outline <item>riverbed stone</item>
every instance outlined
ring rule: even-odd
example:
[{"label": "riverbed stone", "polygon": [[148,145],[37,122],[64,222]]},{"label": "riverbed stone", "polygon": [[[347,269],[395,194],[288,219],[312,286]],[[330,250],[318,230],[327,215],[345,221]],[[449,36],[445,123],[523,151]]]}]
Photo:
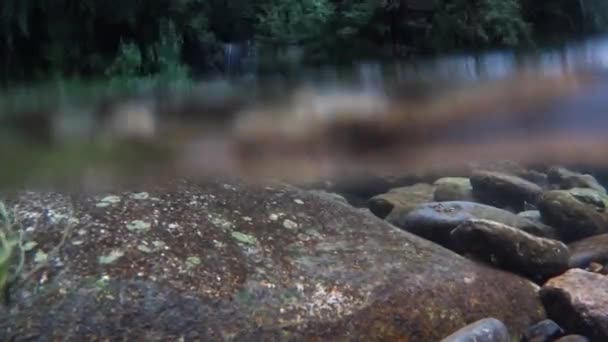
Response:
[{"label": "riverbed stone", "polygon": [[524,333],[522,337],[522,342],[550,342],[564,335],[564,331],[555,321],[548,319],[542,321],[535,324],[527,329]]},{"label": "riverbed stone", "polygon": [[445,177],[434,182],[435,188],[433,198],[435,202],[452,201],[469,201],[473,202],[474,200],[471,183],[469,178],[461,177]]},{"label": "riverbed stone", "polygon": [[556,240],[537,237],[515,228],[497,222],[486,220],[468,220],[452,231],[451,238],[458,251],[463,254],[470,255],[501,268],[526,276],[537,281],[541,281],[565,271],[568,267],[569,253],[568,247],[563,243]]},{"label": "riverbed stone", "polygon": [[[368,340],[439,340],[471,322],[487,317],[499,319],[515,334],[520,334],[528,325],[546,318],[534,283],[521,277],[472,262],[444,248],[396,228],[371,214],[360,211],[342,202],[283,184],[257,185],[231,179],[196,182],[178,181],[146,187],[149,199],[132,199],[132,191],[124,190],[110,194],[67,194],[47,192],[16,193],[5,199],[9,207],[15,210],[27,232],[24,238],[37,243],[26,256],[22,282],[10,288],[9,310],[0,310],[0,341],[44,338],[48,340],[225,340],[262,341],[305,340],[328,341],[357,339]],[[121,196],[122,201],[102,209],[95,205],[107,195]],[[137,220],[151,224],[147,231],[130,231],[125,224]],[[120,251],[121,257],[108,264],[99,263],[99,258],[113,252]],[[38,263],[33,260],[39,250],[48,257]],[[288,230],[283,226],[286,219],[294,223]]]},{"label": "riverbed stone", "polygon": [[558,190],[546,192],[542,197],[538,205],[543,221],[556,229],[560,237],[565,241],[569,242],[608,232],[608,214],[604,211],[598,210],[597,206],[583,202],[568,191]]},{"label": "riverbed stone", "polygon": [[406,211],[414,209],[417,205],[433,201],[433,194],[435,190],[435,187],[429,184],[423,183],[419,183],[412,186],[401,187],[393,189],[386,193],[372,197],[369,201],[369,209],[377,216],[381,218],[385,218],[396,208],[401,211]]},{"label": "riverbed stone", "polygon": [[588,337],[593,341],[608,341],[608,335],[608,281],[608,277],[575,268],[568,271],[563,274],[548,281],[542,288],[540,293],[549,317],[559,324],[570,333],[580,334]]},{"label": "riverbed stone", "polygon": [[555,342],[590,342],[590,340],[586,337],[582,335],[566,335],[554,341]]},{"label": "riverbed stone", "polygon": [[540,186],[517,176],[510,175],[496,172],[478,171],[473,174],[470,179],[475,197],[479,202],[502,208],[507,208],[513,211],[518,212],[527,209],[526,204],[535,204],[542,194],[543,190]]},{"label": "riverbed stone", "polygon": [[462,328],[440,341],[441,342],[467,342],[471,341],[480,342],[511,342],[511,338],[508,330],[504,323],[494,318],[486,318],[468,325]]},{"label": "riverbed stone", "polygon": [[575,172],[562,167],[551,167],[548,173],[548,178],[549,182],[555,185],[560,189],[583,188],[588,188],[596,190],[606,195],[606,190],[592,175]]},{"label": "riverbed stone", "polygon": [[519,216],[505,210],[482,204],[472,202],[456,201],[450,202],[436,202],[423,204],[417,207],[413,211],[401,212],[395,209],[387,218],[387,220],[398,227],[444,246],[449,247],[451,242],[450,234],[452,230],[461,224],[471,219],[484,219],[502,223],[530,233],[537,236],[551,238],[555,237],[555,233],[551,227]]},{"label": "riverbed stone", "polygon": [[571,268],[586,268],[592,263],[598,263],[603,265],[608,264],[608,234],[600,234],[602,235],[593,236],[573,243],[568,246],[571,252],[570,262],[569,263]]},{"label": "riverbed stone", "polygon": [[525,211],[518,213],[518,216],[537,222],[542,223],[542,217],[540,213],[540,211],[536,210],[527,210],[529,211]]}]

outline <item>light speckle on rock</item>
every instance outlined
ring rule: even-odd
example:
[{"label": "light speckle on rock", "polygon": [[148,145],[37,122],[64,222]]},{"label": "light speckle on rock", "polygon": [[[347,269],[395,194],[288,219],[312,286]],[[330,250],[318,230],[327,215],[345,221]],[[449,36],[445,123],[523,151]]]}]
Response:
[{"label": "light speckle on rock", "polygon": [[186,267],[189,269],[193,268],[201,264],[201,262],[202,262],[200,258],[196,256],[191,256],[186,259]]},{"label": "light speckle on rock", "polygon": [[122,200],[121,199],[119,196],[113,195],[109,195],[111,196],[107,196],[100,201],[103,202],[113,204],[118,203]]},{"label": "light speckle on rock", "polygon": [[96,207],[101,208],[109,207],[111,204],[112,203],[104,202],[100,202],[96,204]]},{"label": "light speckle on rock", "polygon": [[124,252],[118,249],[113,249],[108,255],[100,256],[98,260],[100,264],[110,264],[114,262],[123,256],[124,256]]},{"label": "light speckle on rock", "polygon": [[48,258],[48,256],[44,251],[40,250],[38,250],[35,255],[34,260],[35,263],[39,263],[46,262]]},{"label": "light speckle on rock", "polygon": [[283,223],[283,226],[287,229],[296,229],[298,228],[298,224],[295,222],[288,219],[285,219]]},{"label": "light speckle on rock", "polygon": [[272,221],[277,221],[279,219],[279,215],[275,214],[270,214],[269,219]]},{"label": "light speckle on rock", "polygon": [[305,203],[300,199],[294,199],[294,202],[297,204],[302,205]]},{"label": "light speckle on rock", "polygon": [[145,253],[151,253],[152,251],[153,250],[148,247],[144,245],[139,245],[138,244],[137,249]]},{"label": "light speckle on rock", "polygon": [[250,217],[245,216],[244,218],[243,216],[243,220],[247,222],[251,222],[253,219]]},{"label": "light speckle on rock", "polygon": [[235,231],[236,232],[232,232],[231,235],[232,237],[240,242],[253,245],[257,243],[257,239],[253,236],[239,232]]},{"label": "light speckle on rock", "polygon": [[138,232],[145,232],[149,230],[151,226],[151,224],[140,220],[134,220],[127,224],[127,229],[131,231]]},{"label": "light speckle on rock", "polygon": [[135,193],[130,196],[132,199],[139,200],[145,200],[149,198],[150,197],[148,193],[146,192],[142,192],[138,193]]}]

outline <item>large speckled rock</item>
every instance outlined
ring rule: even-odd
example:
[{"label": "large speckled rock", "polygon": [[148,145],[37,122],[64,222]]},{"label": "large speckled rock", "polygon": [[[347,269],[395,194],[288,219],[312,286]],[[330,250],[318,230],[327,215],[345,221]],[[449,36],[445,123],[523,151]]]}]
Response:
[{"label": "large speckled rock", "polygon": [[95,339],[163,341],[170,340],[238,340],[247,341],[326,340],[439,340],[469,323],[487,317],[496,317],[515,333],[521,333],[526,326],[545,318],[535,285],[523,278],[471,262],[448,250],[396,228],[374,216],[327,197],[281,185],[247,185],[234,180],[202,184],[180,182],[148,188],[146,192],[67,196],[55,193],[27,193],[14,196],[9,202],[27,228],[27,240],[38,243],[27,254],[24,272],[28,276],[21,285],[11,290],[11,310],[0,311],[0,340],[20,339],[33,336],[41,341],[62,340],[81,341]]},{"label": "large speckled rock", "polygon": [[372,197],[369,201],[369,209],[377,216],[381,218],[385,218],[396,208],[401,211],[408,211],[413,209],[420,204],[430,202],[433,200],[433,193],[435,188],[431,185],[423,183],[420,183],[412,186],[403,187],[392,189],[386,193]]},{"label": "large speckled rock", "polygon": [[606,194],[606,190],[592,175],[577,173],[561,167],[552,167],[548,173],[548,181],[554,184],[561,189],[582,188],[588,188],[596,190],[602,193]]},{"label": "large speckled rock", "polygon": [[562,239],[569,242],[608,232],[608,215],[604,210],[600,210],[597,206],[583,202],[568,191],[555,190],[547,192],[543,195],[538,205],[543,221],[555,228]]},{"label": "large speckled rock", "polygon": [[541,296],[550,318],[557,322],[568,332],[580,334],[588,337],[593,341],[608,341],[608,277],[574,268],[561,275],[550,280],[541,288]]},{"label": "large speckled rock", "polygon": [[435,187],[434,197],[434,201],[438,202],[449,201],[474,201],[474,196],[473,196],[471,183],[469,178],[459,177],[446,177],[438,180],[434,183]]},{"label": "large speckled rock", "polygon": [[519,177],[495,172],[479,171],[473,174],[470,179],[475,197],[479,202],[503,208],[507,208],[516,212],[526,210],[526,203],[535,204],[543,191],[541,187],[531,182]]},{"label": "large speckled rock", "polygon": [[508,329],[501,321],[494,318],[485,318],[464,327],[443,339],[439,342],[468,342],[472,341],[479,342],[511,342],[511,338]]},{"label": "large speckled rock", "polygon": [[603,234],[591,237],[573,243],[568,246],[571,252],[570,262],[569,263],[572,268],[578,267],[579,268],[585,268],[593,262],[601,264],[608,264],[608,234]]},{"label": "large speckled rock", "polygon": [[413,211],[405,212],[394,211],[387,217],[387,221],[405,230],[445,246],[449,247],[451,243],[450,232],[459,225],[471,219],[484,219],[499,222],[525,231],[537,236],[552,238],[556,236],[552,228],[541,223],[526,219],[510,212],[501,209],[478,203],[455,201],[453,202],[438,202],[423,204],[419,206]]},{"label": "large speckled rock", "polygon": [[513,272],[529,277],[534,280],[539,281],[545,280],[549,277],[559,274],[568,268],[569,256],[569,251],[567,246],[561,242],[556,240],[537,237],[515,228],[497,222],[485,220],[469,220],[452,231],[451,236],[454,243],[461,253],[474,256],[476,258]]}]

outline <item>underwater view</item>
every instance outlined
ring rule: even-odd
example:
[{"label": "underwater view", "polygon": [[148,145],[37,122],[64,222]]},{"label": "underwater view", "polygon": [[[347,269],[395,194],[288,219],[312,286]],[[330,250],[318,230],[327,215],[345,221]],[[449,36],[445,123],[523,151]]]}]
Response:
[{"label": "underwater view", "polygon": [[608,6],[600,1],[556,1],[551,4],[524,0],[358,1],[306,0],[136,2],[57,1],[53,4],[8,0],[0,9],[0,176],[0,341],[325,341],[560,342],[608,341]]}]

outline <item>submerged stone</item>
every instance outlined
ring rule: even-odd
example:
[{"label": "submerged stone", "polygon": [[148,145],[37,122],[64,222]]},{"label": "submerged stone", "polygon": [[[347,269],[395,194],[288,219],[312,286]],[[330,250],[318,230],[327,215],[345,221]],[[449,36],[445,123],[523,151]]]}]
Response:
[{"label": "submerged stone", "polygon": [[570,261],[569,263],[571,268],[585,268],[592,263],[608,264],[608,234],[600,234],[602,235],[593,236],[573,243],[569,245],[571,253]]},{"label": "submerged stone", "polygon": [[526,203],[535,204],[543,192],[542,188],[536,184],[519,177],[495,172],[479,171],[473,174],[470,178],[474,195],[480,202],[502,208],[508,208],[516,212],[526,209]]},{"label": "submerged stone", "polygon": [[[526,279],[473,262],[437,245],[396,228],[372,215],[340,202],[287,186],[273,184],[272,188],[225,180],[196,184],[180,181],[144,189],[160,201],[121,201],[109,210],[100,212],[95,206],[98,200],[88,195],[65,196],[55,193],[25,193],[9,199],[9,205],[31,212],[43,212],[48,206],[78,219],[66,244],[55,253],[49,253],[49,262],[10,292],[12,308],[0,312],[0,341],[38,336],[51,340],[140,340],[306,340],[331,341],[352,339],[373,340],[437,341],[471,322],[488,317],[499,319],[515,334],[521,334],[526,327],[545,318],[536,287]],[[36,226],[32,237],[46,251],[60,243],[66,224],[30,219],[23,224]],[[144,216],[157,227],[144,235],[132,233],[120,227]],[[297,220],[298,229],[284,229],[283,218],[272,222],[268,217],[276,212]],[[99,266],[97,258],[116,249],[125,253],[111,263]],[[215,221],[218,216],[232,222],[232,226],[221,230]],[[143,244],[158,248],[145,254],[136,248]],[[24,269],[25,274],[38,265],[28,259]],[[68,242],[75,238],[83,242],[77,246]],[[87,229],[87,235],[75,234],[82,229]],[[193,202],[193,196],[206,200]]]},{"label": "submerged stone", "polygon": [[484,219],[499,222],[522,230],[537,236],[552,238],[556,236],[552,228],[541,223],[524,218],[505,210],[478,203],[454,201],[455,202],[437,202],[420,205],[410,212],[406,212],[402,213],[398,211],[394,212],[386,219],[391,223],[405,230],[445,246],[450,246],[450,233],[458,226],[471,219]]},{"label": "submerged stone", "polygon": [[564,332],[562,328],[555,322],[549,319],[547,319],[542,321],[535,324],[527,329],[524,333],[522,338],[522,342],[549,342],[553,341],[561,336],[563,336]]},{"label": "submerged stone", "polygon": [[515,228],[496,222],[485,220],[469,220],[452,231],[451,236],[454,243],[460,252],[469,255],[507,270],[529,277],[534,280],[541,281],[565,271],[568,267],[569,257],[569,251],[567,246],[561,242],[556,240],[537,237]]},{"label": "submerged stone", "polygon": [[608,335],[608,281],[608,277],[578,269],[571,269],[562,275],[548,281],[542,288],[540,293],[549,317],[562,326],[567,332],[586,335],[593,341],[608,341]]},{"label": "submerged stone", "polygon": [[598,211],[596,206],[588,204],[579,200],[568,191],[555,190],[547,192],[543,195],[538,205],[543,221],[555,228],[558,232],[559,236],[565,241],[569,242],[608,232],[608,214],[602,211]]},{"label": "submerged stone", "polygon": [[606,195],[606,190],[592,175],[579,173],[560,167],[552,167],[548,173],[548,178],[551,183],[557,185],[558,188],[568,190],[566,189],[579,188],[587,188],[596,190]]},{"label": "submerged stone", "polygon": [[438,180],[434,183],[435,187],[435,191],[433,196],[435,202],[452,201],[474,201],[474,197],[472,191],[472,186],[469,178],[459,177],[446,177]]},{"label": "submerged stone", "polygon": [[500,321],[494,318],[487,318],[478,321],[466,326],[440,341],[441,342],[468,342],[472,341],[479,342],[511,342],[511,339],[507,327]]},{"label": "submerged stone", "polygon": [[411,186],[403,187],[392,189],[387,193],[375,196],[370,199],[368,205],[372,213],[381,218],[386,218],[395,208],[400,211],[404,211],[411,210],[420,204],[432,201],[435,187],[428,184],[421,183]]}]

